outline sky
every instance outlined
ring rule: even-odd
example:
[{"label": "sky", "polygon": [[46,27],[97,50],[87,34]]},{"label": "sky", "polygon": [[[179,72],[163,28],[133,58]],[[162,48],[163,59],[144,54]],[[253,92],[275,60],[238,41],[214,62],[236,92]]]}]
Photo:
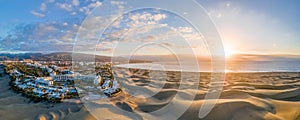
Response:
[{"label": "sky", "polygon": [[300,50],[298,46],[300,45],[300,37],[298,33],[300,33],[300,1],[294,0],[240,0],[222,1],[198,0],[207,10],[210,15],[215,22],[224,42],[224,46],[232,49],[233,51],[245,53],[270,54],[299,54]]},{"label": "sky", "polygon": [[[120,55],[131,54],[166,54],[174,52],[182,54],[186,53],[207,54],[207,47],[205,43],[205,37],[198,33],[189,22],[165,10],[149,9],[143,9],[127,13],[123,13],[126,2],[118,1],[76,0],[28,0],[24,1],[10,0],[0,0],[0,37],[0,52],[43,52],[70,51],[74,50],[74,44],[78,51],[92,51],[96,49],[97,53],[102,54],[116,54]],[[300,54],[300,1],[294,0],[196,0],[206,11],[215,25],[222,39],[226,55],[241,53],[252,54]],[[103,25],[111,21],[121,15],[112,25],[108,27]],[[186,13],[198,18],[197,11]],[[94,43],[89,40],[101,39],[104,41]],[[173,3],[170,5],[180,7],[182,3]],[[103,35],[99,37],[100,32],[104,27],[106,28]],[[93,10],[95,7],[99,7],[101,11]],[[88,21],[88,25],[81,24]],[[150,44],[154,42],[161,44]],[[140,48],[136,47],[140,45]]]}]

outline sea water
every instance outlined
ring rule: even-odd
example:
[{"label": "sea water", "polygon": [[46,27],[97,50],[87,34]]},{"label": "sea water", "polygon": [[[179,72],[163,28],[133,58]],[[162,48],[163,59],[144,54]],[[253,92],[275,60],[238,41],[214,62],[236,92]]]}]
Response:
[{"label": "sea water", "polygon": [[[242,61],[238,62],[229,62],[225,63],[226,68],[223,70],[226,72],[300,72],[300,61]],[[152,63],[142,63],[122,64],[116,65],[116,67],[133,68],[144,69],[155,70],[172,71],[176,71],[197,72],[212,72],[214,66],[213,64],[209,62],[189,63],[184,63],[164,62],[156,62]],[[220,64],[216,63],[215,66],[220,65]]]}]

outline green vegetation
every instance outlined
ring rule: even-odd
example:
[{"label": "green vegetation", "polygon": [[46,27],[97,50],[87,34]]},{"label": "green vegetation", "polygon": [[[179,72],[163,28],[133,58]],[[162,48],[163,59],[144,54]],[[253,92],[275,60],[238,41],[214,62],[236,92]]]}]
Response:
[{"label": "green vegetation", "polygon": [[35,76],[38,77],[42,77],[49,76],[49,74],[45,69],[33,67],[34,66],[30,66],[20,63],[16,64],[15,63],[15,67],[18,68],[16,69],[23,73],[27,75]]},{"label": "green vegetation", "polygon": [[14,67],[12,63],[3,64],[5,65],[5,68],[4,69],[6,74],[7,74],[13,71]]},{"label": "green vegetation", "polygon": [[51,75],[47,72],[47,70],[46,69],[38,68],[33,66],[29,66],[23,63],[8,63],[4,64],[5,66],[5,68],[4,69],[6,74],[14,72],[12,71],[15,70],[15,69],[26,75],[34,76],[39,77],[43,77]]},{"label": "green vegetation", "polygon": [[111,80],[109,83],[109,87],[112,87],[113,86],[113,82]]}]

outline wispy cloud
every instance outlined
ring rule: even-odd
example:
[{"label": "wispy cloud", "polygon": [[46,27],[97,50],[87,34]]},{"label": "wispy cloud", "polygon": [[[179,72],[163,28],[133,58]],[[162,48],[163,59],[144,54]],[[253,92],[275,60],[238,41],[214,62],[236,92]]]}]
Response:
[{"label": "wispy cloud", "polygon": [[47,9],[47,4],[46,3],[42,3],[40,6],[40,10],[42,11],[46,11]]},{"label": "wispy cloud", "polygon": [[167,15],[166,14],[162,14],[158,13],[157,14],[145,13],[138,13],[130,15],[128,19],[131,20],[127,22],[127,25],[130,27],[144,26],[145,25],[157,24],[159,21],[167,18]]},{"label": "wispy cloud", "polygon": [[79,6],[80,3],[79,0],[73,0],[72,2],[74,6]]},{"label": "wispy cloud", "polygon": [[[21,25],[11,31],[9,35],[0,38],[0,49],[22,50],[27,51],[60,50],[71,51],[77,35],[76,47],[80,50],[96,50],[92,48],[97,48],[98,51],[102,51],[111,52],[117,44],[121,43],[125,44],[124,46],[134,47],[133,45],[137,43],[146,43],[157,42],[169,47],[180,48],[188,48],[187,44],[181,44],[182,42],[186,42],[183,38],[189,41],[196,41],[201,39],[201,35],[195,33],[195,31],[190,27],[183,25],[179,27],[180,25],[173,26],[168,24],[170,19],[172,21],[171,15],[166,12],[158,10],[146,9],[129,13],[124,15],[122,10],[125,10],[121,6],[127,7],[123,1],[107,1],[114,7],[113,11],[114,15],[107,15],[103,16],[95,15],[88,16],[85,20],[86,24],[79,24],[83,20],[80,18],[76,20],[74,18],[79,16],[81,17],[91,13],[91,10],[95,7],[105,7],[106,5],[102,6],[102,2],[96,1],[83,1],[74,0],[70,1],[61,2],[54,1],[42,3],[36,10],[30,13],[38,17],[45,17],[47,13],[47,18],[51,18],[49,13],[55,8],[57,9],[54,10],[70,16],[64,16],[63,20],[46,21]],[[97,45],[100,36],[101,43]],[[102,30],[106,30],[101,35]]]},{"label": "wispy cloud", "polygon": [[102,5],[102,3],[98,1],[94,2],[92,2],[89,4],[85,6],[81,6],[83,7],[79,8],[79,11],[85,13],[86,15],[90,14],[91,10],[92,9],[96,7],[98,7]]},{"label": "wispy cloud", "polygon": [[40,18],[47,16],[46,15],[35,11],[31,11],[30,13],[35,16],[37,17],[41,17]]}]

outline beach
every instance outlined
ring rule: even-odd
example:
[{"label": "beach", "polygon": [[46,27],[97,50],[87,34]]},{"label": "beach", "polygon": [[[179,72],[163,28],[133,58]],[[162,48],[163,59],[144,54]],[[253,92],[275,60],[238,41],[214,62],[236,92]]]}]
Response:
[{"label": "beach", "polygon": [[[211,73],[182,73],[174,71],[153,71],[137,69],[128,69],[122,68],[114,69],[116,79],[120,81],[122,80],[121,85],[124,92],[116,97],[100,99],[87,102],[83,105],[81,100],[67,100],[62,103],[55,104],[44,102],[35,103],[9,89],[9,77],[3,74],[3,67],[0,72],[3,76],[0,79],[0,120],[17,120],[22,119],[26,120],[37,119],[43,120],[52,119],[58,120],[63,119],[85,119],[89,120],[100,119],[158,119],[166,117],[173,117],[178,115],[179,109],[187,106],[187,109],[182,112],[178,119],[198,119],[199,110],[205,101],[204,99],[210,85]],[[205,120],[237,120],[241,119],[246,120],[296,120],[300,119],[300,77],[298,73],[294,72],[253,72],[251,73],[226,73],[226,78],[223,84],[223,90],[216,104],[210,113],[202,119]],[[169,111],[154,112],[173,102],[178,109],[166,109]],[[201,77],[199,83],[195,81],[197,77]],[[185,79],[184,83],[180,83],[181,79]],[[197,86],[197,90],[189,88]],[[178,93],[181,97],[175,97]]]}]

